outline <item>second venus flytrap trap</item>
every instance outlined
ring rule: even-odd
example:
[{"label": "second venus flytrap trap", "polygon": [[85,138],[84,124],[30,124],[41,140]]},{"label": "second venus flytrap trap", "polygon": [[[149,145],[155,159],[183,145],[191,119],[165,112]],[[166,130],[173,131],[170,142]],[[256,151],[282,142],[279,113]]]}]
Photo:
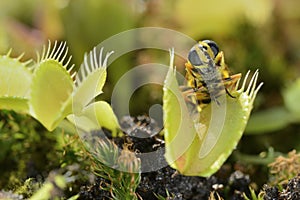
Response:
[{"label": "second venus flytrap trap", "polygon": [[[184,175],[199,176],[208,177],[217,171],[227,159],[238,143],[244,131],[252,109],[255,98],[263,83],[257,85],[258,71],[254,73],[249,81],[250,70],[241,82],[241,75],[229,76],[228,69],[225,65],[224,59],[219,63],[219,50],[213,46],[209,46],[209,43],[204,41],[197,44],[197,49],[190,50],[195,58],[192,62],[188,61],[188,65],[194,68],[190,70],[195,75],[198,71],[199,77],[193,76],[188,80],[188,86],[193,90],[191,96],[196,109],[191,112],[187,105],[186,94],[182,96],[182,91],[177,82],[176,77],[176,70],[173,65],[174,55],[174,50],[170,50],[170,67],[165,81],[164,88],[163,105],[165,128],[164,133],[166,152],[165,157],[170,165]],[[209,103],[204,104],[202,100],[209,97],[211,98]],[[232,81],[231,77],[238,79]],[[204,74],[206,72],[211,74]],[[196,79],[191,81],[190,79]]]}]

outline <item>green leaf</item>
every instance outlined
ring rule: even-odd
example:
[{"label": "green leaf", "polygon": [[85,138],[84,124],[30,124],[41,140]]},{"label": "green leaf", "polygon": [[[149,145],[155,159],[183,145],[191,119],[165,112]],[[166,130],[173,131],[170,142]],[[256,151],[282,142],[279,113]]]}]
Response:
[{"label": "green leaf", "polygon": [[73,91],[74,84],[69,72],[66,67],[70,60],[64,66],[62,63],[67,53],[67,50],[61,60],[59,62],[62,53],[65,47],[65,43],[61,43],[59,47],[56,50],[56,42],[51,53],[50,52],[50,43],[46,56],[44,49],[42,60],[38,64],[35,70],[31,87],[31,92],[29,100],[30,106],[30,111],[31,115],[35,117],[39,121],[50,131],[57,127],[61,120],[73,111],[72,110],[71,95]]},{"label": "green leaf", "polygon": [[26,65],[30,62],[20,62],[22,55],[17,58],[9,58],[10,51],[8,54],[0,57],[0,109],[5,109],[14,110],[19,112],[23,112],[28,113],[28,104],[27,100],[29,95],[32,78],[32,73]]},{"label": "green leaf", "polygon": [[292,115],[286,108],[282,107],[275,107],[267,110],[256,113],[253,114],[250,119],[246,128],[245,133],[249,135],[256,134],[262,134],[282,129],[288,125],[291,121],[292,117]]},{"label": "green leaf", "polygon": [[300,108],[299,104],[300,94],[300,79],[299,79],[293,83],[283,91],[283,97],[286,108],[292,113],[299,118],[297,119],[300,120]]},{"label": "green leaf", "polygon": [[278,130],[282,129],[290,124],[290,123],[300,121],[300,108],[298,104],[298,99],[300,99],[300,78],[292,84],[282,92],[285,105],[285,107],[277,107],[271,108],[267,110],[256,113],[254,113],[250,119],[248,124],[246,128],[246,134],[261,134]]},{"label": "green leaf", "polygon": [[256,95],[262,84],[256,87],[258,72],[255,72],[249,84],[248,88],[244,92],[249,72],[248,72],[240,89],[236,91],[237,98],[225,97],[219,106],[214,101],[200,112],[200,118],[195,120],[189,113],[183,97],[180,92],[175,75],[175,71],[172,65],[173,56],[171,56],[171,66],[166,78],[164,88],[163,105],[165,125],[165,132],[166,152],[165,156],[169,164],[183,174],[188,175],[209,176],[216,172],[226,160],[236,146],[243,133],[249,117]]}]

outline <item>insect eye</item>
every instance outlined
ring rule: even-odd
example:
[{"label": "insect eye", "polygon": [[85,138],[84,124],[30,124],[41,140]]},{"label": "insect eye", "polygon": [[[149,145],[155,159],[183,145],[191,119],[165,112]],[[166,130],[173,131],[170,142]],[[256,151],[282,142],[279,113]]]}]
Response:
[{"label": "insect eye", "polygon": [[217,43],[211,40],[203,40],[205,41],[201,41],[203,42],[207,44],[208,44],[208,45],[211,49],[214,54],[214,57],[216,57],[219,52],[219,48],[217,44],[215,44]]},{"label": "insect eye", "polygon": [[189,53],[188,55],[188,59],[191,64],[195,66],[199,66],[203,64],[199,57],[199,56],[196,51],[197,50],[192,49]]}]

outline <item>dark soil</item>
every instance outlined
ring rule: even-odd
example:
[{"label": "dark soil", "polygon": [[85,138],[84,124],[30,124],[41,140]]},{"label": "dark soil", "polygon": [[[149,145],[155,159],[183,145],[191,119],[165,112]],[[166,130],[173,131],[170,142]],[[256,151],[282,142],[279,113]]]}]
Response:
[{"label": "dark soil", "polygon": [[[232,199],[236,200],[243,199],[243,193],[250,197],[249,185],[251,181],[248,175],[243,174],[241,171],[232,171],[226,169],[229,167],[224,167],[216,174],[208,178],[192,176],[186,176],[178,174],[174,169],[166,165],[167,166],[158,170],[146,173],[142,173],[141,177],[141,181],[136,191],[141,198],[145,200],[150,200],[157,199],[158,194],[159,195],[167,198],[167,191],[172,198],[178,200],[182,199],[195,200],[208,199],[211,192],[213,191],[225,199]],[[158,135],[159,129],[157,123],[152,119],[146,116],[140,116],[135,118],[127,116],[120,121],[123,131],[126,135],[120,138],[111,138],[110,133],[106,131],[107,136],[113,140],[121,149],[124,143],[131,143],[132,150],[137,153],[138,158],[140,153],[156,151],[159,148],[164,148],[164,141],[162,137]],[[107,191],[100,190],[102,184],[106,181],[99,177],[94,185],[81,187],[80,199],[107,199],[111,198],[110,193]],[[155,161],[151,160],[142,160],[142,167],[151,165],[154,162],[166,163],[163,155],[161,155],[159,159]]]},{"label": "dark soil", "polygon": [[229,178],[225,180],[221,178],[216,176],[212,176],[208,178],[178,175],[180,174],[173,175],[176,173],[175,170],[169,167],[167,167],[155,172],[142,174],[142,180],[137,191],[145,200],[156,199],[154,194],[158,194],[166,197],[166,189],[169,193],[174,195],[174,199],[187,199],[191,200],[208,199],[210,193],[214,191],[218,193],[220,196],[225,197],[232,199],[244,199],[242,195],[244,192],[249,193],[249,189],[248,189],[250,181],[249,177],[244,175],[238,171],[234,172]]},{"label": "dark soil", "polygon": [[284,187],[281,193],[279,190],[276,186],[274,186],[273,187],[265,185],[264,188],[264,194],[265,192],[264,199],[267,200],[299,200],[300,198],[300,174],[297,174],[299,175],[290,180],[289,181]]},{"label": "dark soil", "polygon": [[106,180],[98,176],[94,184],[92,185],[87,186],[83,186],[82,185],[81,190],[79,194],[81,196],[77,199],[80,199],[85,200],[83,199],[92,200],[99,200],[110,199],[112,198],[110,192],[102,189],[104,185],[102,185],[107,183],[107,181]]}]

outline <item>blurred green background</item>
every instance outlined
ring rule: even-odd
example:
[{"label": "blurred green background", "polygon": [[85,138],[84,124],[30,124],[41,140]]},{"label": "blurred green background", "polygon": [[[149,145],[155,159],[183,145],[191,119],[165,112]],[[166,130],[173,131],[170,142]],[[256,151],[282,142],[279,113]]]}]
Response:
[{"label": "blurred green background", "polygon": [[[214,0],[210,1],[200,0],[170,0],[166,1],[156,0],[17,0],[0,1],[0,53],[5,54],[10,48],[15,57],[26,51],[24,59],[35,58],[36,50],[40,49],[49,40],[67,41],[69,48],[69,54],[73,56],[72,61],[78,68],[83,60],[84,53],[89,51],[100,42],[122,31],[139,27],[151,26],[169,28],[184,33],[196,40],[209,39],[214,39],[225,53],[226,61],[233,73],[245,73],[246,71],[259,69],[260,73],[259,79],[265,83],[255,102],[255,107],[245,134],[239,145],[238,159],[247,161],[245,154],[258,154],[272,146],[276,151],[285,153],[294,148],[300,151],[300,107],[298,103],[300,98],[300,78],[300,14],[299,10],[300,0],[229,0],[225,2]],[[112,63],[112,67],[108,69],[108,78],[102,98],[109,100],[114,85],[125,72],[135,66],[146,63],[154,62],[169,63],[168,52],[141,50],[136,52],[128,53]],[[132,115],[148,114],[148,110],[153,104],[162,102],[162,92],[161,87],[157,86],[146,86],[136,91],[131,100],[130,110]],[[176,64],[178,71],[184,73],[184,59],[177,59]],[[2,128],[0,134],[4,137]],[[0,119],[4,123],[4,119]]]}]

